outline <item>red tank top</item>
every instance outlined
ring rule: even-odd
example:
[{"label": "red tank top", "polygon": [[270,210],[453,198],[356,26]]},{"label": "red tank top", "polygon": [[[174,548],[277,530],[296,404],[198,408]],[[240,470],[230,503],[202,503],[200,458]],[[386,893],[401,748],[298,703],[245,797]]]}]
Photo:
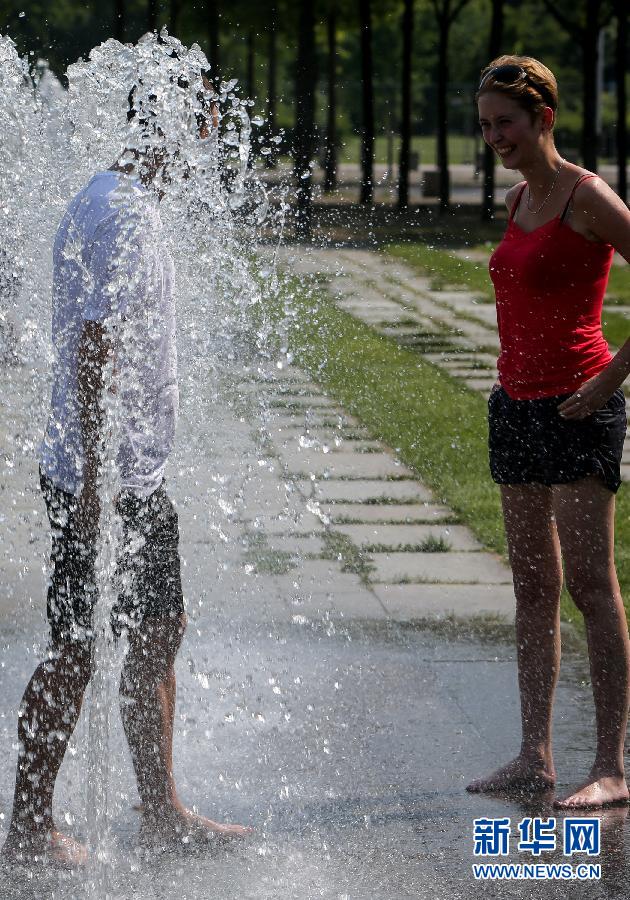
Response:
[{"label": "red tank top", "polygon": [[495,290],[498,328],[501,348],[497,365],[501,384],[512,399],[523,400],[572,393],[585,381],[605,368],[612,357],[601,331],[602,306],[614,249],[609,243],[590,241],[567,225],[564,220],[576,189],[583,180],[597,176],[584,174],[576,183],[562,214],[530,232],[523,231],[513,219],[526,185],[521,190],[511,211],[508,226],[503,238],[490,258],[489,269]]}]

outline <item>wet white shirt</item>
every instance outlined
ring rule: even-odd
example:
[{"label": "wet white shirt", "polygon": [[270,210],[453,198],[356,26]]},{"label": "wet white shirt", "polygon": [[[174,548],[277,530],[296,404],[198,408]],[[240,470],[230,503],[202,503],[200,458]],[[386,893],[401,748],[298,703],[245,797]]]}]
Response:
[{"label": "wet white shirt", "polygon": [[146,498],[162,483],[166,462],[174,442],[178,405],[174,302],[172,294],[174,274],[173,263],[164,241],[157,197],[133,178],[118,172],[108,171],[97,174],[71,202],[58,229],[53,252],[53,291],[52,334],[56,355],[53,378],[51,414],[39,454],[42,471],[61,489],[78,496],[83,484],[83,445],[78,396],[77,362],[79,342],[85,321],[102,323],[115,350],[116,370],[114,377],[121,424],[117,455],[121,487]]}]

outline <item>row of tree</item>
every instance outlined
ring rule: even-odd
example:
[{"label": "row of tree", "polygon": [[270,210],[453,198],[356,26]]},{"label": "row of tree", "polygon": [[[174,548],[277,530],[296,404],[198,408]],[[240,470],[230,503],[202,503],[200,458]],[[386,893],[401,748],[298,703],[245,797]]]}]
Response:
[{"label": "row of tree", "polygon": [[[239,73],[247,94],[262,100],[271,133],[281,117],[286,124],[286,105],[279,106],[279,96],[292,95],[293,113],[290,130],[296,178],[300,227],[309,231],[313,163],[323,134],[324,189],[336,188],[339,124],[348,110],[340,111],[338,96],[351,82],[358,87],[350,105],[351,127],[361,135],[361,204],[373,203],[375,122],[392,113],[400,136],[398,168],[398,205],[408,205],[412,137],[421,116],[431,119],[436,136],[440,207],[446,210],[450,203],[448,139],[451,109],[448,92],[453,78],[474,77],[483,63],[509,48],[539,55],[564,77],[581,78],[581,156],[585,167],[597,169],[598,93],[602,28],[615,43],[606,72],[616,91],[616,147],[619,194],[626,199],[627,130],[626,121],[628,54],[627,0],[378,0],[303,0],[296,5],[287,0],[231,0],[197,0],[110,0],[111,6],[91,0],[56,0],[63,9],[65,32],[55,32],[44,0],[30,0],[25,18],[5,9],[5,18],[31,48],[45,34],[51,61],[60,68],[96,41],[112,34],[120,40],[134,40],[145,31],[165,26],[188,43],[197,40],[205,48],[213,70],[227,78]],[[494,158],[487,147],[483,166],[482,213],[486,219],[494,214]],[[389,108],[384,111],[383,86],[384,55],[397,82]],[[420,109],[419,79],[435,83],[435,109]],[[528,31],[542,14],[545,26],[532,42],[524,40],[521,31]],[[462,68],[462,39],[473,46],[467,70]],[[1,4],[16,6],[17,0],[0,0]],[[283,90],[288,77],[294,89]],[[459,42],[453,52],[453,37]]]}]

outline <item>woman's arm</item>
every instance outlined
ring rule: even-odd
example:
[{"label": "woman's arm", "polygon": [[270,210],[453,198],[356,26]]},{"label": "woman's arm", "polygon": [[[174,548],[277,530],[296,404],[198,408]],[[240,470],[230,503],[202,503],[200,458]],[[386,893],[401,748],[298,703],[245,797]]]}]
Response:
[{"label": "woman's arm", "polygon": [[[630,263],[630,210],[606,183],[598,178],[588,180],[576,191],[573,214],[574,222],[589,231],[595,238],[610,244]],[[568,419],[582,419],[601,407],[623,383],[630,373],[630,337],[602,372],[590,379],[558,407],[560,415]]]}]

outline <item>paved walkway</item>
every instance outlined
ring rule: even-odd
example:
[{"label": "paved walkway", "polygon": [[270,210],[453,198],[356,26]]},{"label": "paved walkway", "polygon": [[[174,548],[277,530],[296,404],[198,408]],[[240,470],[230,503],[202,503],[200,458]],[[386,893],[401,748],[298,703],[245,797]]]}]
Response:
[{"label": "paved walkway", "polygon": [[[403,262],[384,253],[352,249],[316,249],[293,258],[291,248],[285,248],[285,261],[290,259],[293,270],[308,275],[328,276],[328,285],[339,306],[383,334],[393,338],[402,345],[421,353],[425,359],[463,381],[467,387],[488,395],[497,378],[496,361],[499,349],[494,305],[483,301],[464,289],[432,290],[430,278],[423,277]],[[621,471],[623,480],[630,480],[630,432],[626,439]]]}]

